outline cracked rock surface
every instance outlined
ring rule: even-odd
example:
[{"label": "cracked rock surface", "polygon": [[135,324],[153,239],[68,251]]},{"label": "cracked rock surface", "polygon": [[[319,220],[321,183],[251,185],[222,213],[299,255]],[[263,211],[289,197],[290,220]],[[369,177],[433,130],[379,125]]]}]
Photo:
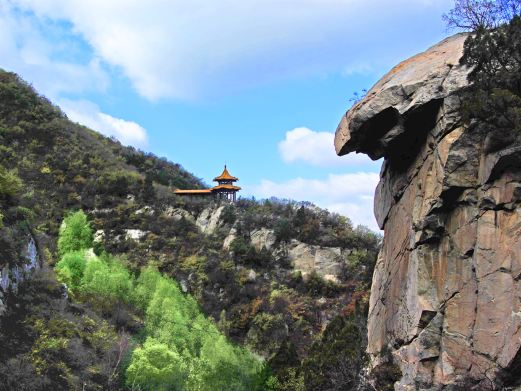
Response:
[{"label": "cracked rock surface", "polygon": [[489,153],[485,152],[483,138],[464,125],[460,113],[460,93],[467,85],[468,69],[459,64],[466,35],[459,34],[398,65],[379,81],[342,119],[336,133],[335,146],[339,156],[350,152],[365,153],[374,159],[385,158],[375,197],[375,215],[380,226],[385,231],[383,246],[373,275],[368,324],[368,348],[373,366],[390,359],[401,368],[402,377],[395,385],[396,390],[433,390],[450,389],[456,384],[473,384],[466,389],[490,389],[518,385],[513,368],[521,366],[521,146],[519,140],[503,149]]}]

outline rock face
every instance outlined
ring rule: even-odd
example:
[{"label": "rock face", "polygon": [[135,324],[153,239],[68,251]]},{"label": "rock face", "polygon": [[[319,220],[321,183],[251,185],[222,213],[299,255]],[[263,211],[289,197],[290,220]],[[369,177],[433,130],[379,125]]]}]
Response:
[{"label": "rock face", "polygon": [[276,237],[273,230],[271,230],[264,228],[259,229],[255,230],[251,233],[251,243],[256,250],[260,251],[263,247],[268,250],[271,250],[274,245],[276,241]]},{"label": "rock face", "polygon": [[195,223],[195,221],[192,215],[187,211],[183,209],[178,208],[174,208],[170,206],[165,210],[164,214],[167,216],[171,217],[175,220],[178,221],[184,218],[189,221]]},{"label": "rock face", "polygon": [[26,261],[21,265],[17,265],[11,266],[7,264],[0,270],[0,316],[4,315],[6,308],[6,297],[11,293],[16,293],[19,285],[23,280],[35,270],[39,269],[40,265],[40,261],[36,243],[35,240],[31,235],[28,240],[20,257]]},{"label": "rock face", "polygon": [[232,243],[237,237],[237,232],[236,228],[231,228],[230,232],[229,233],[226,237],[223,242],[223,249],[225,250],[229,250]]},{"label": "rock face", "polygon": [[288,247],[288,256],[293,265],[294,270],[302,272],[302,275],[305,277],[313,272],[315,272],[327,280],[338,282],[338,277],[342,270],[343,261],[342,250],[339,248],[321,247],[302,243],[296,240],[292,240]]},{"label": "rock face", "polygon": [[197,218],[196,223],[197,227],[204,233],[209,234],[213,233],[219,226],[221,224],[220,217],[223,210],[225,206],[221,206],[216,209],[210,208],[210,207],[203,210]]},{"label": "rock face", "polygon": [[368,154],[372,159],[385,158],[375,197],[375,215],[380,226],[386,233],[373,278],[368,323],[368,349],[374,366],[390,360],[400,367],[402,377],[395,385],[396,390],[428,390],[451,389],[455,384],[463,385],[463,389],[499,389],[516,383],[512,376],[521,358],[521,143],[516,144],[488,154],[483,146],[487,140],[468,129],[461,119],[459,93],[467,84],[468,69],[459,65],[466,35],[456,35],[397,66],[372,88],[342,119],[336,133],[335,146],[339,155],[354,151]]}]

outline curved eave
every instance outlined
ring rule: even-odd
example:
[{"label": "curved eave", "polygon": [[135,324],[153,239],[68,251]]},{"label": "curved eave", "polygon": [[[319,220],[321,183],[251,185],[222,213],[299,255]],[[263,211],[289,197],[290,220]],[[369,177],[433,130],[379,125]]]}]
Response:
[{"label": "curved eave", "polygon": [[212,190],[233,190],[237,191],[241,190],[241,187],[230,185],[220,185],[213,187]]}]

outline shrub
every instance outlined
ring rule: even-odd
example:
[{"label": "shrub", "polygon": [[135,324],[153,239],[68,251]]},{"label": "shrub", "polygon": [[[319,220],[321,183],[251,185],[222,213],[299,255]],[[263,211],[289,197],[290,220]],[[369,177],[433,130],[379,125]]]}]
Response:
[{"label": "shrub", "polygon": [[9,171],[4,167],[0,165],[0,197],[7,197],[5,196],[11,197],[15,196],[21,189],[22,185],[22,181],[17,175],[15,171]]}]

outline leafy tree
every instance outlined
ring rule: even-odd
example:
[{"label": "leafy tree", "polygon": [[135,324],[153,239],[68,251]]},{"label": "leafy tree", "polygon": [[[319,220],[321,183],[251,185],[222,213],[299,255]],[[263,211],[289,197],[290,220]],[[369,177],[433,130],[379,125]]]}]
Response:
[{"label": "leafy tree", "polygon": [[153,296],[156,289],[157,284],[162,278],[160,274],[155,267],[149,266],[143,269],[138,277],[136,286],[133,295],[133,301],[135,305],[139,308],[144,311],[146,310]]},{"label": "leafy tree", "polygon": [[127,269],[117,260],[113,260],[109,263],[98,258],[93,258],[87,263],[81,283],[81,291],[84,293],[99,294],[111,300],[116,300],[127,301],[132,292],[133,286],[133,278]]},{"label": "leafy tree", "polygon": [[69,214],[64,220],[60,228],[58,243],[58,248],[61,254],[65,254],[69,252],[73,252],[92,247],[93,237],[93,233],[89,223],[87,217],[83,211],[79,209],[79,211]]},{"label": "leafy tree", "polygon": [[174,390],[182,390],[184,382],[188,374],[184,357],[173,348],[160,342],[153,338],[147,338],[143,346],[136,349],[132,355],[132,360],[126,372],[127,378],[126,382],[129,387],[140,386],[144,389],[148,389],[161,391]]},{"label": "leafy tree", "polygon": [[75,252],[71,252],[64,254],[60,261],[57,263],[56,267],[59,277],[61,281],[67,284],[70,289],[75,290],[80,287],[82,278],[86,267],[86,262],[85,255],[83,251],[77,251]]},{"label": "leafy tree", "polygon": [[254,251],[254,249],[251,244],[248,238],[241,236],[239,236],[233,240],[230,245],[230,250],[233,252],[236,259],[242,261],[249,255]]},{"label": "leafy tree", "polygon": [[282,218],[277,221],[275,225],[274,230],[275,235],[278,242],[288,242],[292,239],[294,235],[294,231],[291,222],[286,218]]},{"label": "leafy tree", "polygon": [[153,297],[147,309],[146,316],[146,328],[148,333],[171,346],[179,347],[180,351],[187,349],[193,352],[192,340],[190,335],[189,322],[191,318],[190,310],[183,300],[182,294],[177,286],[173,283],[165,279],[161,279],[158,283]]}]

